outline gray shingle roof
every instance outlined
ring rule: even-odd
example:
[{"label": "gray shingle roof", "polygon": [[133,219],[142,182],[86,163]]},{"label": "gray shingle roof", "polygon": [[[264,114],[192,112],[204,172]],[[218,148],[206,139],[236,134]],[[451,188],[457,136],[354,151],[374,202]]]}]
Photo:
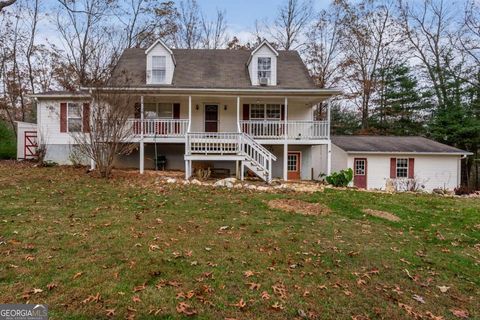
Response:
[{"label": "gray shingle roof", "polygon": [[331,139],[333,144],[348,152],[359,152],[412,153],[442,153],[469,154],[469,152],[446,145],[423,137],[415,136],[332,136]]},{"label": "gray shingle roof", "polygon": [[[252,51],[243,50],[173,49],[176,65],[173,78],[173,84],[167,87],[192,88],[223,88],[227,89],[240,88],[259,88],[251,85],[246,64]],[[137,48],[125,50],[120,58],[111,78],[108,84],[112,86],[161,87],[163,85],[146,85],[146,60],[145,49]],[[294,51],[279,51],[277,62],[277,89],[317,89],[298,53]]]}]

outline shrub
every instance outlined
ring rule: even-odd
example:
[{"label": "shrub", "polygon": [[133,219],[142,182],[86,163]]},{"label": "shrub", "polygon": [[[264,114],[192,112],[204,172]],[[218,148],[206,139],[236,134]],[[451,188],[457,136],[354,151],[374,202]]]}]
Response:
[{"label": "shrub", "polygon": [[475,189],[467,186],[460,186],[454,189],[455,196],[456,195],[467,195],[472,194],[476,192]]},{"label": "shrub", "polygon": [[326,182],[330,184],[337,187],[344,187],[348,185],[353,179],[353,170],[350,168],[342,170],[339,172],[335,172],[325,178]]},{"label": "shrub", "polygon": [[13,131],[8,124],[0,120],[0,159],[16,159],[16,142],[15,135]]}]

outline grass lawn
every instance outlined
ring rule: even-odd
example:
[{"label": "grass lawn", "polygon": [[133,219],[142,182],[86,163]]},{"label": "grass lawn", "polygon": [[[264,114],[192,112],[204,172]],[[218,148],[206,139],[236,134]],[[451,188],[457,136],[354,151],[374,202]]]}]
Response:
[{"label": "grass lawn", "polygon": [[[91,177],[81,169],[65,168],[37,168],[0,161],[0,303],[47,303],[51,319],[133,318],[140,319],[176,319],[190,316],[199,319],[407,319],[457,319],[461,317],[480,318],[480,200],[406,194],[391,195],[351,191],[329,190],[316,194],[268,193],[161,184],[152,176],[123,175],[107,181]],[[270,209],[265,201],[280,198],[296,199],[328,206],[332,212],[325,215],[309,216]],[[363,214],[362,208],[389,211],[402,220],[393,222]]]}]

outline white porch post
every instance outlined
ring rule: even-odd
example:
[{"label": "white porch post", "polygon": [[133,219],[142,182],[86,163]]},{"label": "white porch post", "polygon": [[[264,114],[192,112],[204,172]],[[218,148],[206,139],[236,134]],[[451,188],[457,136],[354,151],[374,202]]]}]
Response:
[{"label": "white porch post", "polygon": [[144,172],[144,98],[142,94],[141,99],[141,108],[140,121],[141,119],[140,128],[141,132],[140,143],[140,174],[143,174]]},{"label": "white porch post", "polygon": [[287,143],[288,135],[288,97],[285,97],[284,108],[284,146],[283,167],[283,180],[287,181],[288,179],[288,141]]},{"label": "white porch post", "polygon": [[327,150],[327,175],[330,175],[331,173],[331,159],[332,155],[330,135],[330,128],[331,114],[331,110],[330,103],[328,103],[327,106],[327,135],[328,139]]},{"label": "white porch post", "polygon": [[240,119],[240,96],[237,96],[237,107],[236,111],[237,115],[237,130],[240,134],[242,131],[241,132]]},{"label": "white porch post", "polygon": [[331,106],[329,102],[327,105],[327,136],[330,141],[330,130],[331,114]]},{"label": "white porch post", "polygon": [[[188,119],[189,119],[186,136],[185,139],[185,155],[189,155],[189,139],[187,134],[191,132],[192,114],[192,96],[188,96]],[[185,160],[185,179],[187,180],[191,177],[192,173],[192,160]]]},{"label": "white porch post", "polygon": [[[92,102],[90,108],[90,113],[89,118],[90,116],[89,122],[90,128],[90,144],[92,144],[92,139],[94,138],[95,134],[95,132],[94,131],[96,126],[95,125],[93,122],[94,116],[93,116],[95,105],[95,100],[92,96]],[[96,165],[93,153],[94,149],[95,148],[91,147],[92,156],[90,160],[90,170],[92,170],[92,171],[96,169]],[[92,94],[92,92],[90,89],[90,94]]]},{"label": "white porch post", "polygon": [[192,113],[192,98],[193,97],[189,96],[188,109],[188,114],[189,120],[187,132],[191,132]]}]

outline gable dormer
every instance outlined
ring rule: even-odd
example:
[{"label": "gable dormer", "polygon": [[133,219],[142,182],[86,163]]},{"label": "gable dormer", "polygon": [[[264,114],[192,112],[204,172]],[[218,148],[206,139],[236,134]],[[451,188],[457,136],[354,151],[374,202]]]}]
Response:
[{"label": "gable dormer", "polygon": [[255,86],[277,86],[277,61],[278,53],[275,49],[268,41],[264,40],[259,46],[253,50],[247,63],[251,82]]},{"label": "gable dormer", "polygon": [[146,84],[171,85],[172,83],[175,66],[175,59],[172,50],[167,46],[161,40],[157,40],[154,44],[149,47],[145,52],[146,56]]}]

